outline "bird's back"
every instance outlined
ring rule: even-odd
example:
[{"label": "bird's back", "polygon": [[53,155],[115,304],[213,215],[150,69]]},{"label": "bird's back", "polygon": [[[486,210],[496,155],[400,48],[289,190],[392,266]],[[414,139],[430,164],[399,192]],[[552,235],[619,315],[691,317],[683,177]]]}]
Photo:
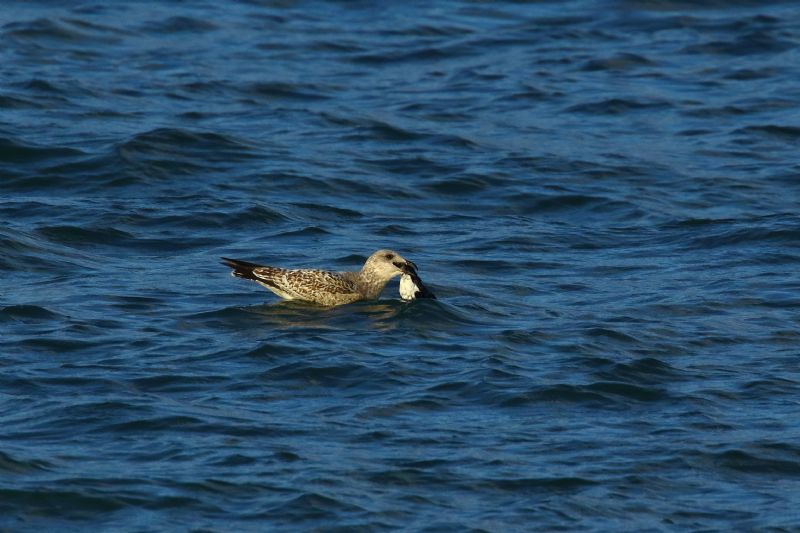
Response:
[{"label": "bird's back", "polygon": [[279,296],[286,299],[310,301],[324,305],[338,305],[355,301],[364,298],[359,291],[353,273],[337,273],[313,269],[286,269],[231,259],[223,258],[223,263],[232,268],[234,276],[255,281]]}]

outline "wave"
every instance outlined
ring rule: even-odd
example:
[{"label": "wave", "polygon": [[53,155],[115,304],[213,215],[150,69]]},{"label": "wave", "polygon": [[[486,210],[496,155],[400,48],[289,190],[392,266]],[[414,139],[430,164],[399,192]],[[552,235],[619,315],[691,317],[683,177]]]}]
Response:
[{"label": "wave", "polygon": [[256,82],[246,87],[242,92],[247,95],[271,100],[282,99],[288,99],[302,101],[326,100],[332,97],[328,94],[335,91],[334,88],[305,83],[301,84],[297,83],[275,82]]},{"label": "wave", "polygon": [[560,384],[540,386],[523,393],[515,394],[501,402],[502,407],[518,407],[550,402],[583,404],[597,408],[617,408],[628,405],[632,402],[639,403],[661,402],[671,399],[671,395],[664,389],[659,387],[643,386],[620,382],[596,382],[584,385]]},{"label": "wave", "polygon": [[224,134],[173,128],[158,128],[137,134],[130,138],[114,145],[114,152],[126,162],[146,162],[150,165],[166,165],[171,162],[179,161],[183,164],[190,164],[190,169],[183,168],[184,173],[192,170],[192,165],[201,168],[210,163],[229,163],[233,160],[239,160],[257,157],[254,146],[242,140]]},{"label": "wave", "polygon": [[215,30],[217,27],[213,22],[193,17],[185,16],[174,16],[163,19],[157,19],[147,22],[139,27],[142,32],[160,34],[179,34],[183,33],[200,34]]},{"label": "wave", "polygon": [[351,56],[347,59],[355,64],[374,65],[423,62],[430,63],[473,55],[478,53],[471,44],[457,42],[453,43],[443,43],[439,45],[424,45],[410,49],[403,47],[391,50],[383,50],[379,52],[359,53]]},{"label": "wave", "polygon": [[37,321],[60,320],[64,318],[63,316],[42,306],[26,304],[17,304],[0,308],[0,321],[14,320],[27,322],[32,321]]},{"label": "wave", "polygon": [[688,46],[683,49],[682,53],[693,54],[734,56],[740,57],[749,55],[776,54],[792,49],[796,46],[793,42],[777,38],[764,31],[756,30],[747,33],[733,40],[725,41],[716,40]]},{"label": "wave", "polygon": [[353,131],[342,138],[352,142],[360,141],[381,142],[398,142],[421,143],[444,147],[452,147],[460,149],[475,149],[479,148],[479,143],[463,135],[452,133],[444,133],[427,131],[419,131],[388,122],[389,121],[374,118],[354,117],[346,121],[352,125]]},{"label": "wave", "polygon": [[574,492],[578,490],[598,485],[599,483],[590,479],[578,477],[555,477],[512,477],[506,478],[484,479],[480,480],[479,484],[483,489],[508,491],[516,493],[523,492],[530,492],[534,491],[548,494],[563,492]]},{"label": "wave", "polygon": [[54,465],[50,462],[37,459],[24,459],[15,457],[8,453],[0,451],[0,472],[8,474],[30,474],[38,472],[47,472],[54,470]]},{"label": "wave", "polygon": [[10,229],[0,229],[0,270],[46,274],[66,273],[73,270],[88,259],[85,255],[66,246],[56,245],[49,243],[46,237],[33,233],[21,232]]},{"label": "wave", "polygon": [[127,506],[119,497],[97,495],[92,491],[68,490],[54,486],[34,489],[24,489],[0,488],[0,510],[7,516],[16,516],[22,508],[28,513],[44,518],[66,520],[81,520],[93,515],[121,510]]},{"label": "wave", "polygon": [[778,479],[793,479],[800,478],[800,452],[795,445],[787,443],[769,443],[767,444],[754,444],[743,449],[737,448],[717,452],[707,451],[687,451],[686,455],[695,463],[704,463],[704,467],[710,467],[715,470],[743,473],[771,477]]},{"label": "wave", "polygon": [[649,111],[669,109],[674,106],[670,102],[654,100],[648,101],[635,98],[610,98],[598,101],[573,105],[567,108],[566,111],[576,113],[598,115],[615,115],[641,111],[645,110]]},{"label": "wave", "polygon": [[[171,128],[159,128],[141,133],[114,144],[102,151],[90,153],[75,149],[57,146],[51,147],[31,145],[11,138],[0,138],[0,161],[8,163],[11,170],[20,169],[0,186],[14,191],[51,189],[105,191],[110,187],[125,187],[156,182],[167,182],[176,178],[194,178],[199,174],[224,171],[237,166],[246,166],[260,157],[257,147],[244,141],[222,134]],[[36,174],[26,170],[28,166],[37,169]]]},{"label": "wave", "polygon": [[76,18],[37,18],[32,20],[12,22],[2,27],[2,35],[17,42],[34,42],[54,47],[58,45],[102,45],[107,46],[119,43],[124,36],[129,35],[127,31],[112,26],[99,24]]},{"label": "wave", "polygon": [[632,53],[621,53],[609,58],[599,59],[593,59],[586,62],[582,68],[585,71],[625,71],[643,67],[655,66],[654,62],[640,55]]},{"label": "wave", "polygon": [[86,155],[85,152],[78,149],[59,146],[44,146],[23,142],[13,138],[5,137],[0,137],[0,163],[12,165],[33,165],[39,167],[66,159],[75,158]]},{"label": "wave", "polygon": [[734,134],[743,134],[747,135],[756,134],[783,140],[795,142],[800,138],[800,127],[775,125],[767,125],[749,126],[735,130]]},{"label": "wave", "polygon": [[494,190],[510,183],[511,181],[510,177],[497,175],[483,175],[467,174],[426,182],[421,188],[432,193],[447,195],[471,195],[486,191]]}]

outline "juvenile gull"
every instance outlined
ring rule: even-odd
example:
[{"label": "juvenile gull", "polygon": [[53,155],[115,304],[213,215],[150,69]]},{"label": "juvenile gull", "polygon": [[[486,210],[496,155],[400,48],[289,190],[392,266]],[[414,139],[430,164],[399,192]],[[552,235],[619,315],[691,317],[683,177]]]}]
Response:
[{"label": "juvenile gull", "polygon": [[427,298],[436,299],[436,296],[425,286],[415,270],[410,268],[405,270],[400,279],[399,290],[401,298],[405,300],[412,300],[418,298]]},{"label": "juvenile gull", "polygon": [[345,304],[360,300],[376,299],[390,279],[409,271],[415,271],[416,265],[393,251],[384,249],[373,252],[359,272],[335,272],[313,269],[287,269],[256,264],[222,257],[223,263],[232,268],[234,276],[255,281],[282,298],[293,300],[302,300],[328,306]]}]

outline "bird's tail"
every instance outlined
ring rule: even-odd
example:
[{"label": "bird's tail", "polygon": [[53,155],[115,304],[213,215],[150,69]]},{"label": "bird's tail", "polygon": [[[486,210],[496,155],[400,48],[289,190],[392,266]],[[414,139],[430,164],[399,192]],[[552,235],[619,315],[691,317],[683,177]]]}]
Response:
[{"label": "bird's tail", "polygon": [[254,269],[263,265],[222,257],[222,263],[233,269],[232,275],[240,278],[252,280],[257,280],[257,279],[253,272]]}]

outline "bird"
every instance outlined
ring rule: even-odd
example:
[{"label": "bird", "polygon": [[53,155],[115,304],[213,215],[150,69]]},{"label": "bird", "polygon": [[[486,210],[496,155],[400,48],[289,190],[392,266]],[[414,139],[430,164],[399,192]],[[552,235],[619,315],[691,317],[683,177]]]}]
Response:
[{"label": "bird", "polygon": [[401,298],[405,300],[411,300],[419,298],[425,298],[436,299],[435,294],[426,287],[414,269],[408,268],[402,275],[400,279],[399,290]]},{"label": "bird", "polygon": [[232,276],[255,281],[280,297],[289,300],[299,300],[327,306],[336,306],[362,300],[376,300],[388,282],[394,277],[410,272],[416,272],[416,265],[392,250],[380,249],[369,256],[360,271],[337,272],[314,269],[289,269],[264,265],[222,257],[222,263],[232,268]]}]

